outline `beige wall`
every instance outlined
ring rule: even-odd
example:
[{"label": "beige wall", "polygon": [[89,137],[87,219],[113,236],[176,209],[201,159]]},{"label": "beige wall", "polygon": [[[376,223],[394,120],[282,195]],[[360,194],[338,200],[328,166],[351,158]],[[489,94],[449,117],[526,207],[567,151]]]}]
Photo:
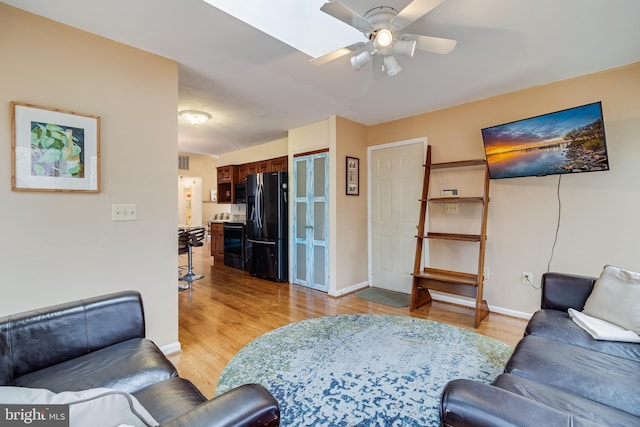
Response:
[{"label": "beige wall", "polygon": [[[597,276],[605,263],[640,271],[640,259],[636,248],[640,230],[640,176],[637,165],[640,158],[640,145],[637,140],[640,133],[640,62],[629,66],[546,85],[368,127],[368,145],[375,145],[394,141],[427,136],[432,149],[433,161],[437,162],[484,157],[480,130],[486,127],[602,100],[611,171],[562,176],[560,190],[562,209],[558,239],[550,270]],[[533,312],[539,307],[540,291],[520,283],[520,272],[533,271],[536,284],[547,269],[555,234],[558,214],[557,189],[559,176],[495,180],[491,182],[486,263],[490,270],[490,278],[486,281],[485,296],[489,304],[522,312]],[[432,262],[444,261],[437,250],[431,246]],[[447,253],[445,257],[455,257],[455,253]]]},{"label": "beige wall", "polygon": [[219,157],[219,165],[230,165],[248,163],[273,158],[285,156],[288,154],[288,138],[284,138],[245,149],[235,151],[228,153],[221,154]]},{"label": "beige wall", "polygon": [[[367,139],[366,126],[340,117],[336,117],[335,147],[332,151],[336,154],[330,165],[331,173],[336,179],[336,188],[332,196],[332,201],[335,211],[333,216],[332,236],[335,244],[331,245],[331,254],[332,266],[335,266],[335,286],[330,293],[338,295],[357,286],[368,285],[367,240]],[[360,184],[358,196],[346,196],[346,160],[347,156],[360,158]]]},{"label": "beige wall", "polygon": [[329,148],[330,134],[330,121],[328,119],[298,128],[289,130],[288,134],[289,148],[288,146],[289,154],[292,155],[299,154],[316,150]]},{"label": "beige wall", "polygon": [[[177,63],[35,16],[0,3],[0,56],[2,60],[0,94],[0,136],[4,153],[0,158],[0,233],[3,243],[0,247],[1,290],[0,315],[126,289],[138,289],[143,295],[147,321],[147,335],[162,347],[178,342],[177,304],[176,210],[177,190],[176,180],[178,71]],[[16,192],[10,191],[10,139],[9,104],[12,100],[101,116],[101,140],[102,190],[99,194]],[[111,222],[111,206],[115,203],[136,203],[139,219],[134,222]]]}]

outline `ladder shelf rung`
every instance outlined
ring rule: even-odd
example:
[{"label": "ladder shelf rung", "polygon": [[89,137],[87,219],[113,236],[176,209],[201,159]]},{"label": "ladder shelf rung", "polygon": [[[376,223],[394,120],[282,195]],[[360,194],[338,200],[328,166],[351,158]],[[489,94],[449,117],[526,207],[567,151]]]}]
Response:
[{"label": "ladder shelf rung", "polygon": [[432,290],[460,295],[473,298],[477,297],[479,288],[477,275],[464,273],[425,268],[425,271],[413,274],[414,278],[413,292],[419,293],[421,289]]},{"label": "ladder shelf rung", "polygon": [[433,169],[437,169],[452,168],[459,167],[478,166],[486,164],[486,160],[482,159],[474,159],[470,160],[458,161],[438,163],[433,163],[429,166]]},{"label": "ladder shelf rung", "polygon": [[[439,198],[430,198],[425,201],[437,203],[484,203],[484,197],[441,197]],[[423,199],[419,201],[424,201]]]},{"label": "ladder shelf rung", "polygon": [[472,286],[477,286],[478,282],[478,276],[475,274],[460,272],[437,269],[425,267],[422,272],[414,273],[413,276],[421,278],[451,283],[457,283]]},{"label": "ladder shelf rung", "polygon": [[435,239],[452,240],[472,242],[481,242],[481,235],[469,234],[445,233],[428,232],[425,236],[419,236],[423,238]]}]

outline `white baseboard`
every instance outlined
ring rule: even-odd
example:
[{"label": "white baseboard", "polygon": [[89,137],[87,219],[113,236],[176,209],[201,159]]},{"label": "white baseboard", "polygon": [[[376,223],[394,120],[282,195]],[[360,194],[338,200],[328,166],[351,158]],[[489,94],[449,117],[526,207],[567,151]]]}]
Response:
[{"label": "white baseboard", "polygon": [[160,347],[160,351],[161,350],[163,354],[168,355],[180,352],[181,350],[181,346],[180,342],[175,342]]},{"label": "white baseboard", "polygon": [[329,296],[334,297],[338,297],[369,287],[368,281],[367,281],[357,284],[338,290],[330,290],[328,293]]},{"label": "white baseboard", "polygon": [[[432,293],[432,297],[434,300],[451,303],[464,306],[471,307],[475,307],[475,302],[471,300],[463,299],[437,293]],[[498,313],[518,318],[526,319],[526,320],[530,319],[533,314],[531,313],[523,312],[501,307],[497,306],[489,305],[488,304],[490,312]]]}]

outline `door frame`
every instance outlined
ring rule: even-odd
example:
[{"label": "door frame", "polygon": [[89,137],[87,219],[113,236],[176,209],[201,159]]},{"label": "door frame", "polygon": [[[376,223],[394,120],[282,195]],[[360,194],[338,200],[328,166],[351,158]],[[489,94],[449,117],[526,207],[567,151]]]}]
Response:
[{"label": "door frame", "polygon": [[[372,186],[373,176],[372,156],[374,151],[398,147],[415,144],[422,144],[423,148],[423,154],[422,158],[425,159],[426,157],[428,142],[428,137],[422,137],[392,142],[368,147],[367,150],[367,190],[368,205],[367,209],[368,245],[368,278],[369,286],[373,285],[373,200],[372,196],[373,190]],[[429,245],[425,243],[423,250],[423,265],[428,265],[429,255]]]}]

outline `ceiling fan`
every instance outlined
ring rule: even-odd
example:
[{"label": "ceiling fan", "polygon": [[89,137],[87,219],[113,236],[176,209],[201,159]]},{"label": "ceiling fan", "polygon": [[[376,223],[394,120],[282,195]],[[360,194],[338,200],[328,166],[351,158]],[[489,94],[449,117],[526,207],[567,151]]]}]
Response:
[{"label": "ceiling fan", "polygon": [[385,75],[394,76],[400,72],[401,68],[393,54],[398,54],[413,57],[415,49],[442,54],[447,54],[455,48],[457,41],[451,39],[403,33],[405,28],[441,4],[445,0],[414,0],[400,11],[388,6],[379,6],[372,9],[361,16],[343,4],[338,1],[330,1],[321,6],[321,11],[361,31],[368,41],[355,43],[311,60],[316,65],[324,64],[350,53],[356,53],[351,58],[351,63],[354,69],[358,70],[371,62],[373,78],[379,78]]}]

